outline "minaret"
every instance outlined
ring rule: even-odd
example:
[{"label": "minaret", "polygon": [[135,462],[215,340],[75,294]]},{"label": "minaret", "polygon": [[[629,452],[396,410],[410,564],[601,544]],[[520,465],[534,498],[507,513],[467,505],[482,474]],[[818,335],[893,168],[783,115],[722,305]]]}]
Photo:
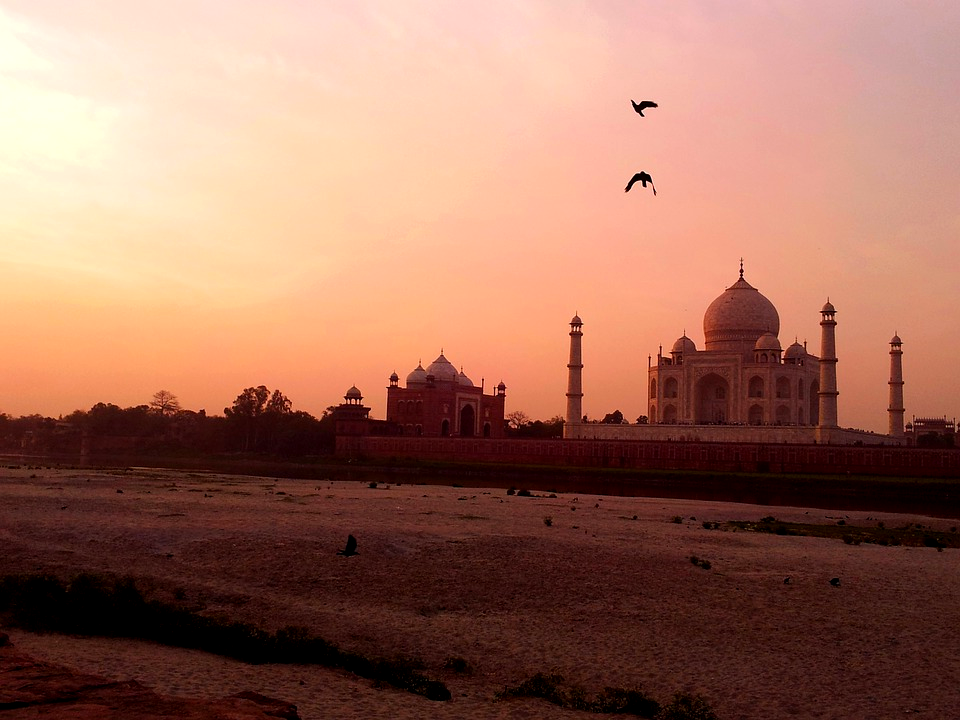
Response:
[{"label": "minaret", "polygon": [[901,340],[896,333],[890,342],[890,368],[888,416],[889,420],[889,434],[895,438],[904,438],[904,415],[903,392],[902,357]]},{"label": "minaret", "polygon": [[576,314],[570,322],[571,329],[570,334],[570,353],[568,365],[568,387],[566,395],[567,400],[566,419],[564,427],[564,437],[575,437],[568,432],[572,430],[574,425],[579,425],[582,421],[582,355],[581,350],[582,330],[582,321]]},{"label": "minaret", "polygon": [[820,375],[819,402],[819,423],[817,435],[821,441],[828,441],[828,434],[823,430],[838,427],[837,395],[838,397],[836,368],[837,360],[836,354],[835,331],[836,326],[835,307],[828,300],[821,310],[822,319],[820,323],[822,331],[821,336],[821,354],[819,362]]}]

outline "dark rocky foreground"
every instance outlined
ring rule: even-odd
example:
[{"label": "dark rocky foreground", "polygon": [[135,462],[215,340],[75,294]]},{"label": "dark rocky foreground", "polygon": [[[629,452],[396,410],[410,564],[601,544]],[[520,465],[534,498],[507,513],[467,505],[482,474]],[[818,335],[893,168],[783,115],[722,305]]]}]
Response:
[{"label": "dark rocky foreground", "polygon": [[141,720],[165,720],[175,718],[179,720],[301,720],[295,705],[253,693],[243,693],[213,701],[164,697],[135,681],[113,682],[97,676],[78,673],[61,666],[35,660],[17,650],[4,634],[0,632],[0,712],[5,719],[33,718],[39,715],[52,719],[65,718],[72,720],[115,720],[134,718]]}]

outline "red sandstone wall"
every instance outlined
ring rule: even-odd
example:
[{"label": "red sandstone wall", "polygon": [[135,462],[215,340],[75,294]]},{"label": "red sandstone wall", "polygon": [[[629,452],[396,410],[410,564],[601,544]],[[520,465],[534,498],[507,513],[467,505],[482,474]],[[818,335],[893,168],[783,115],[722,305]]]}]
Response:
[{"label": "red sandstone wall", "polygon": [[924,449],[887,446],[779,445],[734,443],[660,442],[567,440],[474,439],[393,437],[337,437],[337,454],[347,457],[391,458],[595,467],[682,470],[805,473],[818,474],[857,474],[947,477],[960,477],[960,449]]}]

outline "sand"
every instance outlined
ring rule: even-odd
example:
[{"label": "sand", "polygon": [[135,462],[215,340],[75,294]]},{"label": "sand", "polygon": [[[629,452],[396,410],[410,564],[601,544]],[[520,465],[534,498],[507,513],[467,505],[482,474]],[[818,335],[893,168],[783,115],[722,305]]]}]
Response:
[{"label": "sand", "polygon": [[[931,718],[957,717],[960,706],[960,558],[957,550],[849,545],[836,540],[705,529],[703,523],[768,517],[806,522],[901,525],[909,522],[946,530],[960,522],[914,516],[692,501],[565,494],[521,497],[497,489],[274,479],[143,469],[116,472],[24,468],[0,470],[0,572],[110,572],[151,578],[158,593],[177,593],[216,612],[272,629],[299,624],[349,650],[378,656],[415,656],[454,693],[451,702],[439,703],[338,671],[302,666],[252,666],[202,653],[132,641],[39,636],[7,629],[17,647],[33,656],[118,680],[135,679],[166,695],[215,698],[244,689],[297,703],[302,718],[488,718],[595,717],[531,699],[496,701],[493,694],[538,672],[556,672],[593,693],[607,686],[640,687],[662,702],[678,690],[704,695],[721,718],[888,718],[914,713]],[[360,555],[348,559],[335,554],[351,532],[358,538]],[[474,670],[469,676],[442,669],[448,658],[464,658]],[[690,562],[691,554],[710,562],[708,571]]]}]

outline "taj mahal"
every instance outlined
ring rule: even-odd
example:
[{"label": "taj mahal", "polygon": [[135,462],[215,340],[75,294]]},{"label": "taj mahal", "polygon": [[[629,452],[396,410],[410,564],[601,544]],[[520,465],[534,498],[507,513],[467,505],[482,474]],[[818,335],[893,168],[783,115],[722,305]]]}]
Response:
[{"label": "taj mahal", "polygon": [[904,419],[901,339],[895,335],[890,342],[889,435],[838,427],[836,309],[828,300],[820,311],[821,341],[818,357],[797,341],[783,350],[780,338],[780,319],[775,305],[744,279],[742,261],[739,278],[709,305],[703,317],[704,346],[701,350],[684,332],[665,356],[661,350],[649,360],[646,387],[648,424],[616,425],[584,422],[582,414],[583,381],[582,344],[582,320],[576,315],[570,322],[570,353],[564,437],[581,439],[670,440],[777,443],[904,444]]}]

